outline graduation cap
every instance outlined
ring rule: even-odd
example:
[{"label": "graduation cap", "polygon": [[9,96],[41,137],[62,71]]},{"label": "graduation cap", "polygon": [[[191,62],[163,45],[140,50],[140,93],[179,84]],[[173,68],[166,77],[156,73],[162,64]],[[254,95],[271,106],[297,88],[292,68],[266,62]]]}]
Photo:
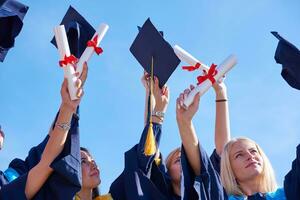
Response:
[{"label": "graduation cap", "polygon": [[279,41],[274,57],[277,63],[282,64],[282,68],[281,75],[291,87],[300,90],[300,52],[297,47],[292,44],[279,35],[277,32],[271,32]]},{"label": "graduation cap", "polygon": [[[83,16],[79,13],[71,6],[70,6],[62,20],[61,25],[64,25],[65,27],[68,39],[69,46],[70,48],[71,54],[78,58],[80,57],[86,48],[87,44],[87,43],[93,36],[95,32],[95,30]],[[57,47],[56,42],[54,37],[51,41],[51,43]]]},{"label": "graduation cap", "polygon": [[133,43],[130,48],[131,52],[137,60],[148,73],[151,74],[151,62],[153,57],[153,66],[154,72],[153,70],[154,75],[159,78],[160,86],[161,88],[166,83],[169,78],[180,62],[179,58],[176,55],[171,45],[163,38],[161,33],[157,30],[150,20],[149,17],[140,30]]},{"label": "graduation cap", "polygon": [[130,51],[145,70],[147,72],[151,75],[150,80],[150,90],[148,104],[148,117],[149,127],[147,137],[145,144],[144,151],[145,155],[151,155],[155,154],[157,149],[155,139],[153,132],[152,116],[151,111],[152,105],[151,96],[153,92],[153,80],[154,74],[159,80],[159,85],[161,89],[165,84],[169,78],[180,62],[173,49],[169,43],[164,39],[162,33],[159,32],[148,18],[141,28],[140,28],[139,32],[130,48]]},{"label": "graduation cap", "polygon": [[0,61],[3,62],[9,50],[9,49],[13,47],[15,42],[15,39],[21,31],[23,24],[22,20],[23,20],[26,14],[29,7],[17,1],[13,0],[0,0]]}]

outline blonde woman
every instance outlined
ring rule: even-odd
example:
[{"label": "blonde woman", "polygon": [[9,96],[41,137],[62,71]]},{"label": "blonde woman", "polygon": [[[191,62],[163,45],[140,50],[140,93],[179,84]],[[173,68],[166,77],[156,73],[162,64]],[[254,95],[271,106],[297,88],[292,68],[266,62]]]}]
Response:
[{"label": "blonde woman", "polygon": [[284,188],[278,188],[275,178],[274,172],[270,162],[264,152],[256,142],[248,138],[236,138],[227,143],[221,158],[221,177],[222,183],[228,195],[230,200],[238,199],[236,200],[253,199],[278,199],[282,200],[287,199],[295,200],[300,199],[300,189],[299,185],[300,177],[300,146],[297,147],[297,157],[293,164],[292,170],[285,176]]}]

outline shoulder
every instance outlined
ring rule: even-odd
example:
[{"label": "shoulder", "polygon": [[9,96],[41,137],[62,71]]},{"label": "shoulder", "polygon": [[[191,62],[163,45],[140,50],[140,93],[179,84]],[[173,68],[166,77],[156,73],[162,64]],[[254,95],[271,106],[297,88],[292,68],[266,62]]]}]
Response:
[{"label": "shoulder", "polygon": [[267,200],[274,200],[278,199],[282,200],[286,200],[286,198],[285,193],[283,188],[278,188],[277,190],[273,192],[267,193]]}]

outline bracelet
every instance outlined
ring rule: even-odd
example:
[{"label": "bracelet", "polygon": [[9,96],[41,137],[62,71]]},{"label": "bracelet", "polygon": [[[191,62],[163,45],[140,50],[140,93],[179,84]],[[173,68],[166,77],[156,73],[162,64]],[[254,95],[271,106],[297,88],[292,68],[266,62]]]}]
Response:
[{"label": "bracelet", "polygon": [[220,99],[216,100],[216,102],[226,102],[228,100],[226,99]]},{"label": "bracelet", "polygon": [[56,125],[56,127],[64,131],[68,131],[71,127],[70,123],[60,123],[58,122],[54,125]]},{"label": "bracelet", "polygon": [[152,115],[152,116],[158,118],[162,123],[164,120],[164,118],[156,115]]}]

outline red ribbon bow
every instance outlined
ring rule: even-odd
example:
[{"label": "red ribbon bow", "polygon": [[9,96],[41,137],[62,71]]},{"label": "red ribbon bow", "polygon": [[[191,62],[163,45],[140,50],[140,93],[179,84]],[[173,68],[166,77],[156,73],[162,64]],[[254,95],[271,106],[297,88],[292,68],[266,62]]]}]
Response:
[{"label": "red ribbon bow", "polygon": [[96,55],[98,55],[103,52],[103,49],[101,47],[97,47],[98,39],[98,35],[96,35],[93,39],[88,41],[87,44],[88,47],[93,47],[95,52],[98,54]]},{"label": "red ribbon bow", "polygon": [[63,60],[60,60],[59,63],[60,66],[63,67],[69,64],[74,64],[76,63],[78,59],[73,55],[71,54],[72,55],[68,56],[65,55]]},{"label": "red ribbon bow", "polygon": [[217,65],[213,64],[212,64],[207,73],[208,74],[206,74],[202,76],[198,76],[197,78],[198,82],[197,85],[201,84],[203,82],[208,79],[210,80],[212,84],[214,84],[216,80],[215,81],[214,76],[219,72],[216,69]]},{"label": "red ribbon bow", "polygon": [[200,68],[201,64],[199,63],[197,63],[193,66],[183,66],[182,69],[185,70],[189,71],[193,71]]}]

